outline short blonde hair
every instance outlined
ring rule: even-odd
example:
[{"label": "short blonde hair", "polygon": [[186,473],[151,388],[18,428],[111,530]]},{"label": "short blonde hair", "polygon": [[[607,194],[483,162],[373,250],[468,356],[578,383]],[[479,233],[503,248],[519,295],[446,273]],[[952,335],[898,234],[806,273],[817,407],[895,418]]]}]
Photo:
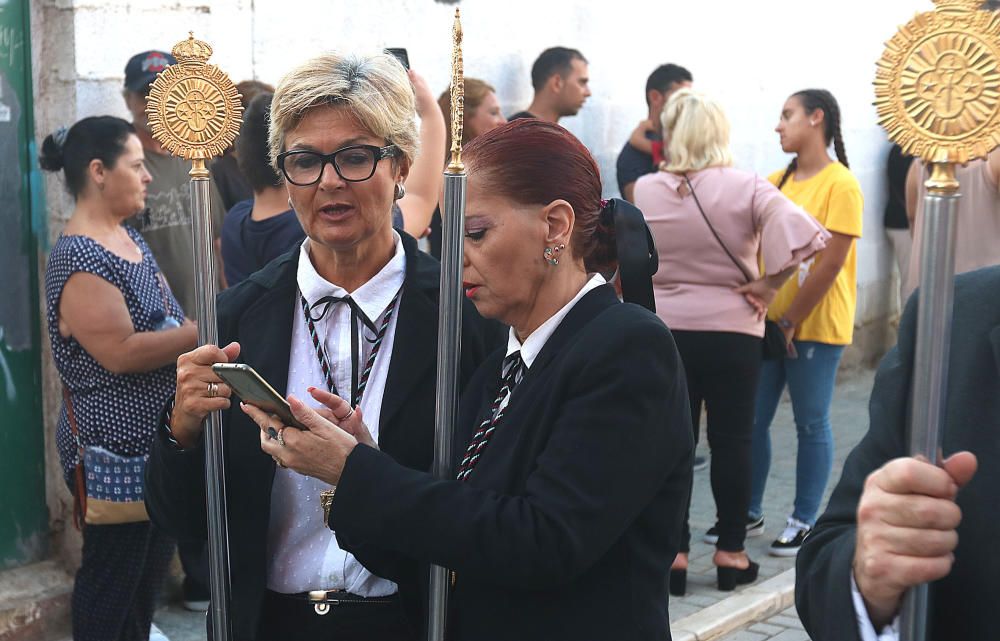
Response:
[{"label": "short blonde hair", "polygon": [[271,165],[278,171],[277,156],[284,151],[285,135],[295,128],[310,109],[323,105],[342,105],[349,110],[363,128],[397,146],[411,164],[419,150],[414,93],[405,70],[393,56],[383,53],[369,55],[347,54],[331,51],[313,58],[290,71],[278,84],[272,100],[268,140]]},{"label": "short blonde hair", "polygon": [[730,124],[722,108],[715,100],[689,89],[675,91],[664,108],[661,118],[667,159],[664,168],[668,171],[680,173],[718,166],[732,166],[733,160],[729,146]]}]

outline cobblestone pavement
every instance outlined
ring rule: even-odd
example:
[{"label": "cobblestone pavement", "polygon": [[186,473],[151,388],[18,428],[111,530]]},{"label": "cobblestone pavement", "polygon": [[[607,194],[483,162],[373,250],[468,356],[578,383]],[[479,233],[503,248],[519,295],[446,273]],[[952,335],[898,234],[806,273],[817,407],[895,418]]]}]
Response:
[{"label": "cobblestone pavement", "polygon": [[[766,526],[764,535],[746,540],[749,554],[761,566],[759,583],[793,567],[794,559],[768,556],[766,548],[783,528],[794,496],[796,436],[789,400],[785,398],[781,404],[772,426],[773,462],[764,502]],[[692,544],[686,597],[671,599],[669,608],[671,621],[678,621],[735,593],[718,592],[712,558],[714,547],[701,542],[701,535],[715,523],[715,508],[709,485],[709,469],[696,472],[691,514]],[[838,479],[845,457],[868,429],[867,409],[874,373],[864,368],[840,373],[833,403],[832,417],[835,445],[835,455],[833,473],[827,489],[827,496]],[[779,641],[806,641],[793,607],[761,623],[756,623],[722,638],[726,641],[758,641],[764,639]],[[205,615],[187,612],[174,603],[157,612],[156,622],[173,641],[203,641],[205,637]],[[698,452],[707,454],[707,444],[702,434]]]},{"label": "cobblestone pavement", "polygon": [[753,623],[719,638],[715,641],[809,641],[809,637],[803,629],[794,607],[792,607],[762,621]]}]

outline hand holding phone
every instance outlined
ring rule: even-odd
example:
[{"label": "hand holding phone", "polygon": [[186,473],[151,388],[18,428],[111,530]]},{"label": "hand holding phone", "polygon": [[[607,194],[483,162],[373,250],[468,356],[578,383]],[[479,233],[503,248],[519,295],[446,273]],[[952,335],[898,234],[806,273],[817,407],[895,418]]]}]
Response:
[{"label": "hand holding phone", "polygon": [[303,430],[308,429],[297,421],[292,414],[290,406],[285,398],[280,395],[275,389],[249,365],[237,363],[217,363],[212,366],[213,371],[230,386],[234,393],[244,402],[276,416],[287,426]]}]

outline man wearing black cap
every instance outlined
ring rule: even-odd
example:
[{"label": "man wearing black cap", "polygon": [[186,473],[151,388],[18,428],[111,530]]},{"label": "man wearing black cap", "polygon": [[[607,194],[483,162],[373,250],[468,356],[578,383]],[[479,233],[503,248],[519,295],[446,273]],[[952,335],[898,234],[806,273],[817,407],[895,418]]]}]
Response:
[{"label": "man wearing black cap", "polygon": [[[124,98],[145,153],[145,164],[152,177],[152,183],[147,187],[146,210],[129,221],[140,232],[151,249],[169,285],[188,317],[194,318],[196,297],[193,249],[191,230],[192,216],[189,191],[189,163],[168,153],[151,135],[145,110],[150,86],[160,72],[177,61],[168,53],[154,50],[137,54],[130,59],[125,68]],[[219,237],[225,210],[223,203],[213,180],[211,190],[211,211],[215,236]]]},{"label": "man wearing black cap", "polygon": [[[150,86],[158,74],[177,60],[168,53],[154,50],[137,54],[128,61],[125,70],[124,98],[143,148],[146,166],[153,179],[147,187],[146,210],[128,221],[137,228],[151,249],[164,276],[187,316],[194,319],[196,293],[192,233],[192,215],[189,191],[189,163],[168,153],[151,135],[145,110]],[[207,566],[203,543],[190,544],[179,540],[178,548],[186,576],[183,586],[185,608],[203,611],[208,608]],[[224,205],[213,181],[211,187],[211,209],[215,238],[219,237],[225,212]]]}]

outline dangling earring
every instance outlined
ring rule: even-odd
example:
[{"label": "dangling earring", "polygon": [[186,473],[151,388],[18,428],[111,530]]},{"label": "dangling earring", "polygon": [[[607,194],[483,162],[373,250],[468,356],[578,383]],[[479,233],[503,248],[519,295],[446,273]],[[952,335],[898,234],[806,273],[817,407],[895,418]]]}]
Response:
[{"label": "dangling earring", "polygon": [[559,259],[556,254],[565,249],[565,245],[561,244],[555,247],[546,247],[544,251],[544,259],[551,265],[556,267],[559,263]]},{"label": "dangling earring", "polygon": [[405,187],[402,183],[397,183],[395,186],[394,196],[395,200],[399,200],[403,198],[406,194]]}]

